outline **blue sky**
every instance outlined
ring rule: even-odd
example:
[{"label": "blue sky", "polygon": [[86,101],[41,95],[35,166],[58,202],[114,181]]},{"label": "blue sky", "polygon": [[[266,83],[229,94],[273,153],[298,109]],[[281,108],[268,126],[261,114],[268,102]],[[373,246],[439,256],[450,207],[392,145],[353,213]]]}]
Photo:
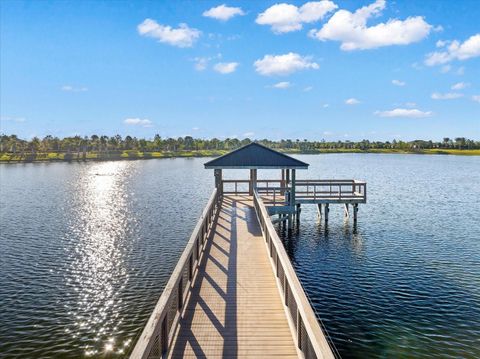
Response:
[{"label": "blue sky", "polygon": [[13,133],[26,138],[51,134],[55,136],[103,134],[115,134],[151,137],[158,133],[162,136],[231,137],[345,140],[439,139],[460,136],[480,140],[480,1],[351,1],[285,2],[135,1],[90,1],[28,2],[1,0],[0,104],[1,133]]}]

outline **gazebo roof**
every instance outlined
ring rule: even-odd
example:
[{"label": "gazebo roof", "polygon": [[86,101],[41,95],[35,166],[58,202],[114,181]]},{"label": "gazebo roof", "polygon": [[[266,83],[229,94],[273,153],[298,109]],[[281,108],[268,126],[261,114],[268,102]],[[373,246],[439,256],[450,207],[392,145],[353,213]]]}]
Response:
[{"label": "gazebo roof", "polygon": [[206,169],[308,169],[309,164],[306,163],[274,150],[255,142],[249,144],[224,155],[210,161],[204,164]]}]

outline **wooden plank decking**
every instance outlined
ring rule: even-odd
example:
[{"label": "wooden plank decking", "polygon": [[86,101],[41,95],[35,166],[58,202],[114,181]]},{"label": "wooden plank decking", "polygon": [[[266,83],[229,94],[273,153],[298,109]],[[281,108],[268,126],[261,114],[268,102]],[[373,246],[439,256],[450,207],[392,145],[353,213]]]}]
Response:
[{"label": "wooden plank decking", "polygon": [[218,217],[214,224],[189,295],[187,299],[172,343],[171,358],[195,357],[197,358],[244,357],[258,358],[299,357],[292,334],[262,233],[256,215],[251,196],[224,196]]}]

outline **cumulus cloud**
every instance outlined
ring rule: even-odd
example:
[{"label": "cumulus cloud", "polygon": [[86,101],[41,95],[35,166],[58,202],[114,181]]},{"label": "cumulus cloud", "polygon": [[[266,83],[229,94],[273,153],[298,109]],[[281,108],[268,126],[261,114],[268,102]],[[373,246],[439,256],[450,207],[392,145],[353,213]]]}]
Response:
[{"label": "cumulus cloud", "polygon": [[208,17],[216,19],[222,21],[227,21],[231,18],[235,16],[240,16],[245,15],[245,14],[241,8],[237,7],[231,7],[227,6],[224,4],[221,5],[216,7],[214,7],[206,11],[202,14],[204,17]]},{"label": "cumulus cloud", "polygon": [[255,133],[253,132],[247,132],[242,135],[245,137],[251,137],[255,135]]},{"label": "cumulus cloud", "polygon": [[77,87],[69,85],[65,85],[61,87],[61,90],[67,92],[84,92],[88,91],[88,88],[86,87]]},{"label": "cumulus cloud", "polygon": [[322,41],[333,40],[342,42],[341,49],[346,51],[370,49],[386,46],[395,45],[405,45],[419,41],[425,38],[432,31],[432,26],[425,21],[422,16],[409,17],[404,20],[390,19],[386,22],[368,27],[367,22],[370,18],[380,16],[386,5],[385,0],[377,0],[373,4],[360,8],[353,13],[343,9],[336,12],[320,30],[311,30],[309,34],[312,37]]},{"label": "cumulus cloud", "polygon": [[434,92],[433,94],[432,92],[431,98],[435,100],[448,100],[455,99],[463,97],[463,94],[459,93],[447,93],[441,94],[443,93]]},{"label": "cumulus cloud", "polygon": [[280,82],[273,85],[272,87],[279,89],[286,89],[290,87],[291,87],[291,86],[290,82],[283,81],[285,82]]},{"label": "cumulus cloud", "polygon": [[254,63],[255,68],[258,73],[265,76],[278,75],[288,75],[297,71],[309,69],[318,69],[319,65],[316,63],[311,61],[311,57],[307,56],[304,57],[296,53],[291,52],[283,55],[266,55],[261,59],[256,60]]},{"label": "cumulus cloud", "polygon": [[384,111],[376,111],[374,114],[381,117],[388,117],[392,118],[393,117],[416,118],[421,118],[430,117],[433,113],[430,111],[423,111],[416,109],[412,109],[396,108],[396,109]]},{"label": "cumulus cloud", "polygon": [[315,1],[306,3],[300,7],[290,4],[284,3],[276,4],[266,9],[263,13],[259,14],[256,20],[256,24],[271,26],[272,31],[277,34],[285,33],[295,31],[302,29],[303,23],[311,23],[320,20],[328,13],[336,9],[338,6],[330,0],[323,0],[321,1]]},{"label": "cumulus cloud", "polygon": [[357,99],[355,98],[350,98],[345,100],[345,104],[350,105],[354,105],[362,103]]},{"label": "cumulus cloud", "polygon": [[394,79],[393,81],[392,79],[392,84],[396,86],[405,86],[406,84],[406,82],[399,80]]},{"label": "cumulus cloud", "polygon": [[473,95],[472,98],[472,100],[480,103],[480,95]]},{"label": "cumulus cloud", "polygon": [[469,83],[462,82],[458,82],[460,83],[457,83],[451,86],[451,89],[454,90],[460,90],[464,89],[469,86]]},{"label": "cumulus cloud", "polygon": [[471,58],[480,56],[480,33],[472,36],[466,40],[462,44],[457,40],[445,42],[440,43],[444,49],[443,51],[438,51],[427,54],[425,60],[425,64],[429,66],[433,66],[438,65],[445,64],[454,60],[466,60]]},{"label": "cumulus cloud", "polygon": [[200,37],[201,33],[198,29],[188,27],[188,25],[184,23],[179,24],[179,28],[172,28],[171,26],[159,24],[154,20],[146,18],[142,23],[137,26],[138,33],[143,36],[150,37],[158,40],[159,42],[182,48],[193,46],[194,42]]},{"label": "cumulus cloud", "polygon": [[151,121],[148,119],[132,118],[128,118],[123,121],[125,125],[132,125],[144,127],[152,127],[153,125],[152,121]]},{"label": "cumulus cloud", "polygon": [[239,64],[240,63],[235,62],[232,62],[228,63],[218,63],[213,66],[214,70],[222,74],[229,74],[235,72]]}]

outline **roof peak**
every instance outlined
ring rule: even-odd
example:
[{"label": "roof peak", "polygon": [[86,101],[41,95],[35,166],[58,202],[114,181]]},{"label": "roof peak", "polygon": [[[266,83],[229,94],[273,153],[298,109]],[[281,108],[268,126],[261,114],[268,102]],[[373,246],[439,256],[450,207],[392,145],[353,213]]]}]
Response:
[{"label": "roof peak", "polygon": [[309,165],[306,163],[268,147],[258,142],[254,141],[217,158],[205,163],[205,168],[210,169],[219,169],[223,168],[228,169],[240,168],[249,169],[280,169],[284,168],[299,169],[307,169]]}]

